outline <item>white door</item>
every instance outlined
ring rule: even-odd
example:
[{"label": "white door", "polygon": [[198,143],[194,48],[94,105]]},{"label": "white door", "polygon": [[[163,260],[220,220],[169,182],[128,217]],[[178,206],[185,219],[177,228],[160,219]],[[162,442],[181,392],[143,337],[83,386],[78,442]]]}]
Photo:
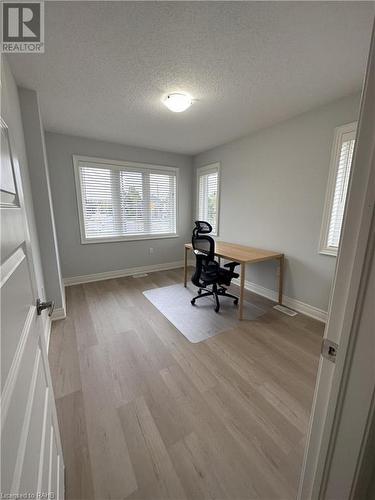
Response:
[{"label": "white door", "polygon": [[324,337],[338,344],[336,363],[321,357],[319,366],[308,439],[302,471],[298,496],[299,500],[324,498],[342,500],[352,498],[360,468],[368,432],[368,424],[374,411],[375,378],[374,349],[375,345],[373,328],[374,322],[374,275],[372,269],[375,244],[375,55],[375,27],[373,32],[363,93],[350,183],[328,320]]},{"label": "white door", "polygon": [[46,320],[47,311],[37,316],[35,272],[30,243],[26,212],[24,202],[17,148],[10,125],[8,130],[6,113],[13,112],[2,101],[1,142],[1,186],[0,197],[1,233],[1,426],[1,483],[0,490],[3,498],[16,498],[17,494],[19,498],[64,498],[64,468],[53,393],[47,355],[44,326],[50,324]]}]

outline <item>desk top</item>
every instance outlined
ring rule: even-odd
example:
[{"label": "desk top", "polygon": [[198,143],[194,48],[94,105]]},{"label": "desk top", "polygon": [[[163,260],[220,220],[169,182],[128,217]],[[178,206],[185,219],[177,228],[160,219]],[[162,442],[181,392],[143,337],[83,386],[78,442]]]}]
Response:
[{"label": "desk top", "polygon": [[[284,254],[277,252],[250,247],[241,245],[219,241],[215,241],[215,255],[229,260],[236,261],[241,263],[258,262],[282,258]],[[192,249],[192,243],[186,243],[184,248]]]}]

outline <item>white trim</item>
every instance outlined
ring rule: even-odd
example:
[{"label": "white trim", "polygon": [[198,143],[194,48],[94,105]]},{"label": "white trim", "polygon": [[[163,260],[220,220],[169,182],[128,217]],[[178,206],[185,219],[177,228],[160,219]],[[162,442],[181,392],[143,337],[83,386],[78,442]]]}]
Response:
[{"label": "white trim", "polygon": [[52,489],[51,487],[52,483],[52,476],[53,472],[52,468],[53,460],[53,454],[54,434],[54,427],[51,421],[50,430],[49,428],[50,436],[49,459],[48,476],[48,489],[49,493]]},{"label": "white trim", "polygon": [[[175,238],[179,236],[179,168],[154,164],[114,160],[92,157],[83,156],[72,154],[73,166],[76,190],[76,198],[78,210],[81,244],[108,243],[111,242],[132,241],[154,239]],[[90,167],[96,168],[111,167],[112,170],[121,170],[125,167],[128,171],[145,172],[149,173],[156,172],[166,172],[174,173],[176,177],[175,224],[176,233],[160,234],[121,235],[113,237],[103,238],[86,238],[85,233],[80,171],[80,165],[88,163]]]},{"label": "white trim", "polygon": [[206,174],[218,172],[220,169],[220,162],[216,161],[218,162],[213,162],[197,167],[197,173],[199,172],[200,175],[206,175]]},{"label": "white trim", "polygon": [[[55,308],[53,312],[51,317],[51,321],[54,321],[64,319],[66,318],[66,311],[64,307],[58,307],[60,308]],[[48,342],[47,345],[48,347]]]},{"label": "white trim", "polygon": [[[321,356],[319,362],[317,382],[314,395],[305,451],[297,497],[299,500],[332,498],[332,492],[337,491],[337,498],[353,498],[356,474],[360,467],[361,451],[366,444],[366,420],[371,414],[369,406],[375,390],[373,373],[368,367],[373,367],[373,350],[367,336],[372,332],[365,315],[373,302],[366,303],[364,299],[369,298],[366,282],[370,274],[370,257],[373,253],[375,190],[375,125],[373,120],[375,97],[375,28],[374,24],[364,86],[362,91],[357,140],[354,150],[352,174],[350,181],[342,231],[342,240],[339,250],[329,309],[329,317],[324,337],[339,344],[339,348],[335,365]],[[360,394],[361,402],[356,399]],[[361,325],[360,318],[365,320]]]},{"label": "white trim", "polygon": [[31,416],[35,393],[41,358],[41,351],[40,347],[35,358],[31,380],[23,423],[19,443],[17,455],[12,482],[11,491],[18,491],[20,483],[27,442],[27,438],[29,433],[29,429],[31,420]]},{"label": "white trim", "polygon": [[[79,276],[64,278],[64,285],[67,286],[80,284],[130,276],[142,273],[148,273],[166,270],[176,269],[184,267],[183,261],[177,261],[175,262],[130,268],[119,270]],[[283,304],[301,313],[323,322],[326,322],[327,316],[327,312],[314,306],[310,305],[298,300],[284,295],[283,298]],[[271,300],[277,302],[278,294],[276,291],[269,289],[255,283],[245,280],[245,287],[246,289]],[[195,260],[189,260],[188,265],[195,265]],[[238,286],[239,280],[235,279],[231,281]],[[55,318],[53,316],[51,320],[62,319],[62,317]]]},{"label": "white trim", "polygon": [[50,402],[49,386],[46,389],[44,407],[43,415],[42,434],[39,461],[38,474],[37,487],[37,491],[40,492],[42,491],[42,484],[43,469],[45,458],[45,443],[47,431],[47,426],[48,422],[47,419]]},{"label": "white trim", "polygon": [[[60,489],[61,479],[64,482],[65,475],[64,471],[65,467],[63,463],[59,463],[61,462],[61,457],[60,453],[58,453],[57,458],[57,486],[56,491],[57,489],[57,497],[56,495],[57,500],[64,500],[65,498],[65,493],[64,493],[62,498],[60,495]],[[61,472],[61,466],[62,468],[62,475]],[[63,486],[64,488],[64,484],[63,483]]]},{"label": "white trim", "polygon": [[318,253],[322,255],[326,255],[330,256],[337,257],[338,252],[338,248],[332,247],[327,247],[329,246],[324,247],[320,245],[318,252]]},{"label": "white trim", "polygon": [[128,167],[129,169],[134,168],[134,170],[138,171],[142,169],[149,171],[150,169],[156,170],[160,170],[179,171],[178,167],[164,165],[151,163],[144,163],[132,161],[114,160],[106,158],[94,157],[73,154],[73,162],[87,162],[94,165],[91,166],[95,167],[95,163],[96,165],[100,169],[102,164],[106,164],[112,166],[118,167],[119,170],[124,167]]},{"label": "white trim", "polygon": [[208,174],[217,172],[218,178],[217,190],[216,223],[216,232],[212,232],[212,236],[219,236],[220,208],[221,181],[221,162],[211,162],[211,163],[197,167],[196,172],[196,205],[195,210],[197,219],[199,219],[199,180],[200,176]]},{"label": "white trim", "polygon": [[[66,293],[65,288],[62,281],[62,277],[60,277],[61,288],[62,300],[62,304],[61,308],[57,308],[57,310],[63,309],[66,317]],[[52,320],[54,315],[52,313]],[[59,318],[62,319],[64,318]]]},{"label": "white trim", "polygon": [[319,242],[319,253],[336,257],[337,255],[338,249],[334,247],[329,247],[327,243],[334,194],[336,185],[336,179],[338,167],[338,162],[340,158],[341,148],[343,140],[343,136],[346,134],[356,134],[357,126],[357,122],[352,122],[335,128],[330,160],[328,181],[326,191],[325,201],[321,228]]},{"label": "white trim", "polygon": [[164,235],[161,234],[157,235],[143,235],[135,236],[137,235],[111,237],[109,238],[96,238],[84,239],[86,240],[81,239],[81,244],[93,244],[115,242],[133,241],[146,240],[167,239],[174,238],[178,238],[181,236],[177,234],[166,234]]},{"label": "white trim", "polygon": [[41,355],[42,363],[42,367],[44,372],[46,384],[49,389],[50,398],[51,404],[51,419],[52,425],[54,429],[55,439],[57,448],[57,452],[62,456],[62,449],[56,408],[52,380],[50,370],[47,348],[43,338],[39,336],[39,344]]},{"label": "white trim", "polygon": [[48,352],[50,338],[51,330],[51,318],[48,316],[46,316],[46,321],[44,329],[44,338],[46,347]]},{"label": "white trim", "polygon": [[14,253],[9,256],[1,266],[0,271],[0,288],[2,288],[15,271],[23,261],[26,256],[24,251],[22,247],[19,247]]},{"label": "white trim", "polygon": [[177,262],[164,263],[145,266],[136,267],[113,271],[70,277],[64,278],[63,281],[65,286],[67,286],[85,283],[100,281],[110,279],[135,275],[136,274],[154,272],[175,269],[183,267],[183,261],[175,261]]},{"label": "white trim", "polygon": [[11,397],[17,380],[23,357],[26,344],[29,337],[29,333],[35,316],[36,308],[35,306],[30,306],[25,321],[12,363],[5,381],[1,398],[1,413],[2,411],[1,427],[5,423],[6,417],[10,402]]},{"label": "white trim", "polygon": [[[307,316],[311,317],[319,321],[323,322],[327,322],[327,312],[309,304],[303,302],[299,300],[283,295],[283,305],[284,305]],[[267,298],[272,301],[277,302],[278,298],[278,292],[274,290],[270,289],[249,281],[245,280],[245,289],[262,296]],[[237,285],[239,285],[239,279],[233,279],[232,282]]]},{"label": "white trim", "polygon": [[327,322],[328,312],[316,307],[293,298],[287,296],[283,296],[283,304],[290,308],[295,310],[303,314],[319,321],[325,323]]}]

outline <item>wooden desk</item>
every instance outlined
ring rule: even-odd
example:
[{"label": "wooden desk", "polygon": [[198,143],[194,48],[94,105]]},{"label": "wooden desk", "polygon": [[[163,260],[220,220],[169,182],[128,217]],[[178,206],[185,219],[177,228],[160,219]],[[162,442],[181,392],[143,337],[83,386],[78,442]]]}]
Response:
[{"label": "wooden desk", "polygon": [[[279,280],[278,303],[282,304],[283,275],[284,273],[284,254],[276,252],[265,250],[234,244],[217,241],[215,244],[215,255],[220,258],[221,257],[231,261],[235,261],[240,263],[240,291],[238,315],[241,321],[243,318],[243,307],[245,280],[245,274],[246,264],[261,262],[275,259],[279,261]],[[184,286],[187,287],[187,261],[188,251],[192,249],[192,244],[188,242],[185,246],[184,273]]]}]

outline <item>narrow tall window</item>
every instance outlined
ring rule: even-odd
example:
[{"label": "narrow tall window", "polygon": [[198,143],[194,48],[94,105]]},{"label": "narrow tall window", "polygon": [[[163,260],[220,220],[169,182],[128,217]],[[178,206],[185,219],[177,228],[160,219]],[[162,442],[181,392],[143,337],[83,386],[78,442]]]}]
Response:
[{"label": "narrow tall window", "polygon": [[86,243],[104,241],[119,241],[129,239],[136,239],[175,236],[177,222],[176,218],[177,210],[177,168],[135,164],[126,162],[112,162],[108,160],[74,156],[74,162],[81,233],[81,242]]},{"label": "narrow tall window", "polygon": [[208,222],[213,226],[213,235],[218,235],[219,199],[220,166],[218,162],[214,164],[208,165],[197,169],[197,216],[199,220],[203,220]]},{"label": "narrow tall window", "polygon": [[354,122],[335,129],[335,134],[331,157],[331,161],[329,175],[320,241],[320,252],[324,254],[333,255],[337,255],[343,220],[353,155],[357,123]]}]

